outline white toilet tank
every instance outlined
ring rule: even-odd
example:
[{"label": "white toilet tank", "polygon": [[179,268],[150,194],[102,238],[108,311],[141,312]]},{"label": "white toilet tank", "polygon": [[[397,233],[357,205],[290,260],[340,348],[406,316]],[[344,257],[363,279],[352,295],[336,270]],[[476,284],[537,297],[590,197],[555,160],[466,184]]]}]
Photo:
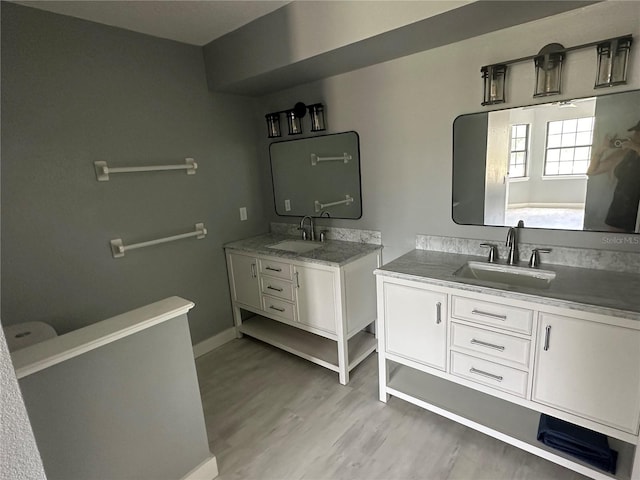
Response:
[{"label": "white toilet tank", "polygon": [[43,322],[28,322],[11,325],[3,327],[10,353],[11,352],[24,348],[43,341],[57,336],[55,329],[51,326]]}]

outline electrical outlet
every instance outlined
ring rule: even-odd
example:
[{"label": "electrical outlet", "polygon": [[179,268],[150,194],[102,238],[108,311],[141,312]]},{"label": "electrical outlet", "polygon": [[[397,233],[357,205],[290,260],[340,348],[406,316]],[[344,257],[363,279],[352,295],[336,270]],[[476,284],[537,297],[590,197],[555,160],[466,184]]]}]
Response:
[{"label": "electrical outlet", "polygon": [[291,203],[289,199],[285,199],[284,203],[285,205],[285,211],[291,211]]},{"label": "electrical outlet", "polygon": [[242,221],[246,221],[247,219],[247,209],[246,207],[242,207],[238,210],[240,210],[240,220]]}]

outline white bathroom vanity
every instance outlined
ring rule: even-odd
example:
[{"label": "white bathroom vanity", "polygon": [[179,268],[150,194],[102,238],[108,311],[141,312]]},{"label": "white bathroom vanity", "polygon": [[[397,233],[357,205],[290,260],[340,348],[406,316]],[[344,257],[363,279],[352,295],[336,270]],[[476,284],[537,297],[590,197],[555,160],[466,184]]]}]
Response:
[{"label": "white bathroom vanity", "polygon": [[[546,289],[503,286],[461,278],[453,274],[469,260],[483,261],[476,256],[415,250],[377,270],[380,400],[386,402],[390,396],[395,396],[593,478],[640,479],[640,303],[636,295],[640,288],[638,275],[576,268],[553,266],[556,277]],[[536,439],[540,412],[607,435],[611,449],[618,451],[617,472],[614,476],[546,446]]]}]

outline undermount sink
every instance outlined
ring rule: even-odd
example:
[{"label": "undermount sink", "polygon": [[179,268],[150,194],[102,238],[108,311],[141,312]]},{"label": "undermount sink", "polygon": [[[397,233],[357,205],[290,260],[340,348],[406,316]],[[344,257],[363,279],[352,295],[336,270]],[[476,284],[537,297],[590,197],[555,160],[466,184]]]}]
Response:
[{"label": "undermount sink", "polygon": [[454,273],[455,276],[483,281],[495,282],[515,286],[544,289],[549,287],[550,283],[556,278],[556,273],[552,271],[499,264],[469,261]]},{"label": "undermount sink", "polygon": [[286,240],[266,247],[273,249],[280,250],[297,253],[305,253],[318,248],[322,247],[324,245],[314,242],[310,241],[298,240]]}]

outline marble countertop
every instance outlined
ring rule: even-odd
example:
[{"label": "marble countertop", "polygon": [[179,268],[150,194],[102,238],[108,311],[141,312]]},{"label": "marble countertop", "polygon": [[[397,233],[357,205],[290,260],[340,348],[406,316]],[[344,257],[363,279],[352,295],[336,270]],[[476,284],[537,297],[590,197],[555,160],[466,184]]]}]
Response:
[{"label": "marble countertop", "polygon": [[334,240],[327,240],[323,242],[312,242],[320,245],[319,248],[303,253],[299,253],[270,248],[268,246],[287,240],[299,240],[301,238],[278,234],[265,234],[224,244],[225,249],[233,249],[258,254],[332,266],[343,266],[372,252],[382,249],[382,245]]},{"label": "marble countertop", "polygon": [[[629,319],[640,321],[640,275],[636,274],[543,264],[542,269],[556,271],[556,277],[547,289],[527,288],[458,277],[453,274],[468,261],[486,262],[486,257],[421,250],[413,250],[376,270],[375,274],[418,281],[424,283],[519,300],[528,301],[565,308],[581,310],[599,314],[617,316]],[[527,267],[526,262],[521,262],[520,266]]]}]

